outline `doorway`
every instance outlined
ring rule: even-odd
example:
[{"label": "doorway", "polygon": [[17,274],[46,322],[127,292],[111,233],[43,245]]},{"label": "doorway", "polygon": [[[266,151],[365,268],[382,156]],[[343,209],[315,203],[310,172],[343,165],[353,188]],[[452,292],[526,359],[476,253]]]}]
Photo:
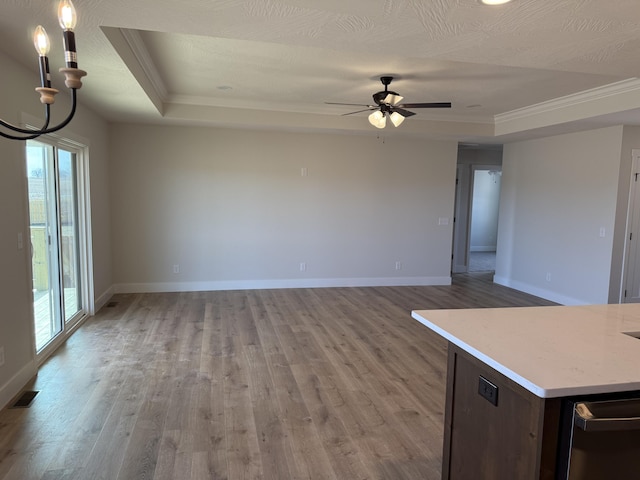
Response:
[{"label": "doorway", "polygon": [[89,303],[88,246],[86,207],[83,191],[82,150],[30,140],[26,144],[26,163],[32,268],[33,308],[34,330],[36,352],[40,354],[57,340],[62,338],[86,315]]},{"label": "doorway", "polygon": [[495,271],[495,263],[497,244],[497,232],[502,163],[502,145],[474,146],[460,144],[458,150],[458,158],[456,182],[455,209],[452,254],[452,273],[481,272]]},{"label": "doorway", "polygon": [[500,195],[501,167],[497,166],[488,167],[482,166],[472,166],[472,189],[470,214],[468,272],[495,271],[495,265],[497,242],[498,220],[499,201]]}]

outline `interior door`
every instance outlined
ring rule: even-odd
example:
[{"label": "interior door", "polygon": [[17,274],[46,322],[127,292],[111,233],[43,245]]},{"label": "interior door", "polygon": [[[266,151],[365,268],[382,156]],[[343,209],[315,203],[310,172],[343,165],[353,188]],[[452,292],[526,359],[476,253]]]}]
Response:
[{"label": "interior door", "polygon": [[640,150],[634,150],[633,153],[631,182],[629,198],[628,218],[627,225],[627,245],[625,253],[626,257],[622,296],[622,302],[627,303],[640,303],[640,187]]},{"label": "interior door", "polygon": [[457,165],[456,176],[456,183],[455,206],[452,248],[452,273],[460,273],[467,272],[468,268],[468,236],[467,232],[468,226],[469,202],[469,168],[465,165]]}]

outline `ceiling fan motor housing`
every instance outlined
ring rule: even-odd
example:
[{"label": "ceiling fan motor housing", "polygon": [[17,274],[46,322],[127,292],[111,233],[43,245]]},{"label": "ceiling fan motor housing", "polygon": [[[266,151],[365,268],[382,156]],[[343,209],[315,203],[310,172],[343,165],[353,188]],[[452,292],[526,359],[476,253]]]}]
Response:
[{"label": "ceiling fan motor housing", "polygon": [[380,91],[374,94],[373,95],[373,99],[376,104],[380,105],[384,104],[384,99],[390,94],[398,96],[397,92],[389,91],[388,87],[394,78],[391,76],[383,76],[379,78],[381,82],[384,85],[385,89],[384,91]]}]

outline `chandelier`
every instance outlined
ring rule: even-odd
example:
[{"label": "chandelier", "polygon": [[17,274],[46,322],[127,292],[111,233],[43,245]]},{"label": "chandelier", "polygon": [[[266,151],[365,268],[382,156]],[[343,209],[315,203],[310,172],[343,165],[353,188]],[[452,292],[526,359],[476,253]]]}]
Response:
[{"label": "chandelier", "polygon": [[44,122],[39,129],[22,128],[11,124],[0,119],[0,125],[13,134],[0,130],[0,137],[16,140],[27,140],[36,138],[42,135],[55,132],[65,127],[72,119],[76,110],[76,90],[82,87],[81,78],[88,73],[77,68],[77,58],[74,29],[76,25],[77,18],[75,8],[70,0],[62,0],[58,7],[58,17],[60,25],[63,30],[63,36],[66,67],[58,69],[65,77],[65,86],[70,89],[72,103],[70,112],[64,121],[55,126],[50,126],[50,111],[56,95],[59,91],[51,86],[51,80],[47,55],[50,48],[49,39],[44,28],[40,24],[34,31],[34,45],[39,56],[40,77],[41,85],[35,89],[40,95],[40,101],[44,106]]}]

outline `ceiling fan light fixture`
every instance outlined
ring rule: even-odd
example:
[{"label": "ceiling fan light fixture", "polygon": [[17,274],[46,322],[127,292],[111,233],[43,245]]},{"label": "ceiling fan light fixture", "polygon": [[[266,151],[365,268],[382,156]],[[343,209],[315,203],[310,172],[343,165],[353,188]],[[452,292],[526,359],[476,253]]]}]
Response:
[{"label": "ceiling fan light fixture", "polygon": [[396,94],[390,93],[384,98],[383,103],[390,105],[395,105],[402,101],[404,97]]},{"label": "ceiling fan light fixture", "polygon": [[381,110],[377,110],[370,114],[368,118],[368,119],[371,125],[375,127],[380,129],[385,128],[386,124],[386,118],[382,111]]},{"label": "ceiling fan light fixture", "polygon": [[405,117],[398,112],[392,112],[389,118],[395,127],[396,127],[400,126],[405,119]]}]

